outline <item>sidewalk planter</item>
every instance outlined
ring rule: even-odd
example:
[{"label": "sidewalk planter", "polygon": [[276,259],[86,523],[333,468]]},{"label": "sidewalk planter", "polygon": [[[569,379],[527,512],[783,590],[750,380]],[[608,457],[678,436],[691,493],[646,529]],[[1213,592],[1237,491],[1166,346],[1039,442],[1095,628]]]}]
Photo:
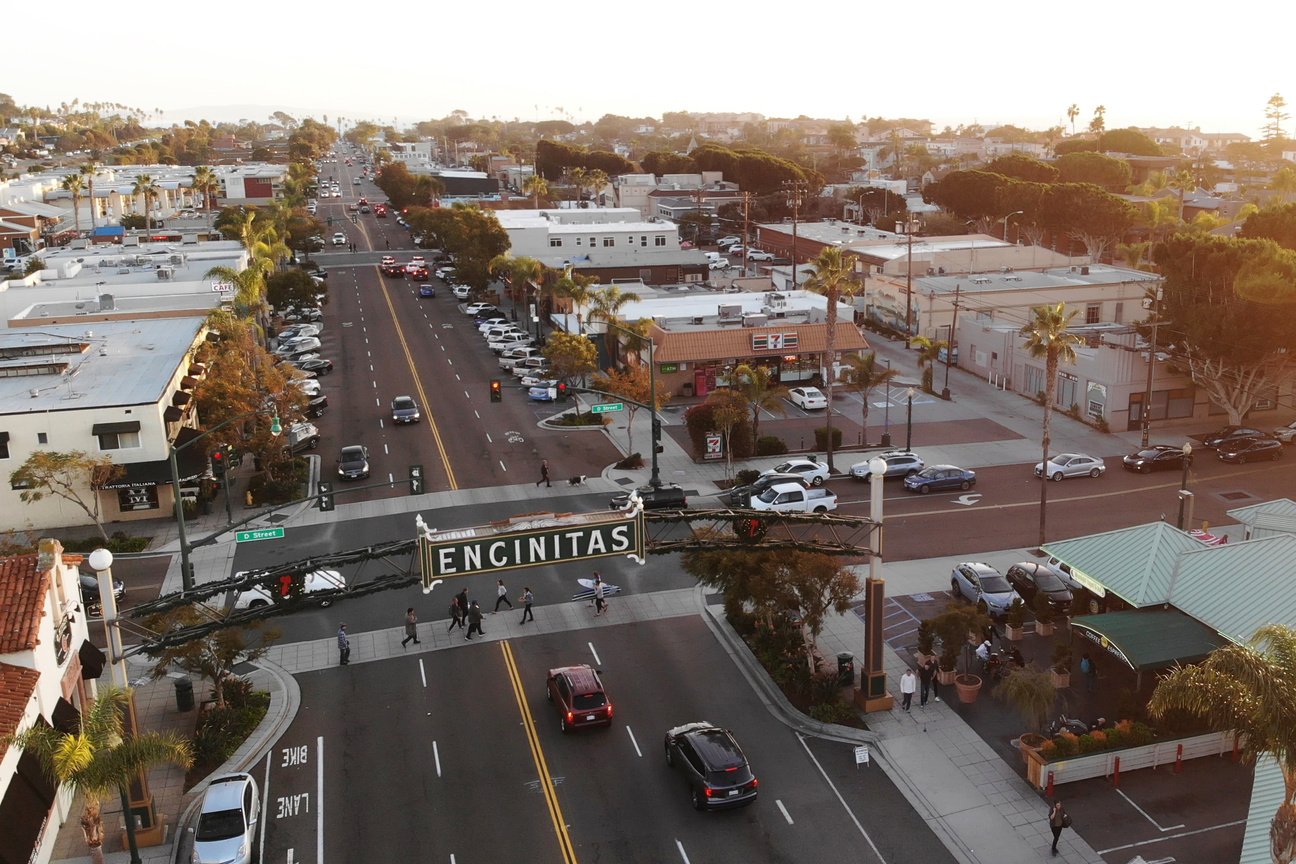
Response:
[{"label": "sidewalk planter", "polygon": [[1047,623],[1037,620],[1035,622],[1035,631],[1036,635],[1044,637],[1052,636],[1054,632],[1054,625],[1050,622]]},{"label": "sidewalk planter", "polygon": [[1038,789],[1045,790],[1051,778],[1054,785],[1110,776],[1114,771],[1117,757],[1122,772],[1156,767],[1175,763],[1179,746],[1183,748],[1182,759],[1191,759],[1209,756],[1225,756],[1232,752],[1234,735],[1230,731],[1154,742],[1150,744],[1083,755],[1047,762],[1040,751],[1023,751],[1027,764],[1027,780]]},{"label": "sidewalk planter", "polygon": [[1022,734],[1018,740],[1018,746],[1023,758],[1024,763],[1029,767],[1031,754],[1038,754],[1040,750],[1048,740],[1045,736],[1037,733],[1029,733]]},{"label": "sidewalk planter", "polygon": [[1025,628],[1024,624],[1020,626],[1014,626],[1011,624],[1005,624],[1005,633],[1007,640],[1016,642],[1023,640],[1025,635]]},{"label": "sidewalk planter", "polygon": [[955,684],[957,673],[952,669],[948,670],[942,669],[938,669],[937,675],[937,679],[940,684],[944,686],[949,686]]},{"label": "sidewalk planter", "polygon": [[964,704],[970,704],[975,702],[983,683],[980,676],[966,673],[956,675],[954,683],[960,702]]},{"label": "sidewalk planter", "polygon": [[1005,635],[1009,641],[1023,641],[1025,633],[1025,605],[1018,597],[1010,604],[1005,617]]},{"label": "sidewalk planter", "polygon": [[1065,672],[1058,672],[1056,669],[1051,671],[1054,687],[1058,689],[1062,689],[1069,688],[1070,684],[1070,675],[1069,671]]}]

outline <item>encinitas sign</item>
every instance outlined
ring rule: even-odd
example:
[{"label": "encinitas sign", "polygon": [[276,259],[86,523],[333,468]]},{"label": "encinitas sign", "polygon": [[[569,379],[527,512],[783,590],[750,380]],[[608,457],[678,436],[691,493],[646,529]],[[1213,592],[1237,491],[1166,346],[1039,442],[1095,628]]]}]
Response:
[{"label": "encinitas sign", "polygon": [[419,520],[418,550],[424,590],[429,592],[437,579],[605,557],[627,556],[642,564],[644,560],[644,537],[642,512],[613,511],[609,513],[579,514],[534,514],[483,527],[441,532],[431,531]]}]

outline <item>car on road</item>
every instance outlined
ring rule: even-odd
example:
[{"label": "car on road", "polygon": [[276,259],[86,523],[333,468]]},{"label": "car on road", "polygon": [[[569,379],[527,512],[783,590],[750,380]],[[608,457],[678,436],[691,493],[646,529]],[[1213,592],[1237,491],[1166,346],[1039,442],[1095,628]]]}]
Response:
[{"label": "car on road", "polygon": [[404,278],[406,274],[405,266],[396,262],[380,264],[380,271],[383,276],[391,278]]},{"label": "car on road", "polygon": [[728,235],[718,239],[716,246],[724,248],[742,244],[742,238],[732,235]]},{"label": "car on road", "polygon": [[1026,561],[1009,566],[1004,575],[1008,582],[1018,593],[1027,605],[1033,604],[1034,598],[1038,593],[1043,592],[1051,606],[1058,611],[1068,611],[1072,605],[1074,594],[1068,581],[1056,570],[1044,563],[1031,561]]},{"label": "car on road", "polygon": [[973,603],[984,600],[990,614],[996,617],[1004,615],[1015,599],[1022,599],[1004,576],[992,566],[979,562],[964,562],[956,565],[951,572],[951,592],[957,597],[961,597]]},{"label": "car on road", "polygon": [[453,279],[456,274],[456,268],[453,266],[444,266],[436,268],[434,275],[438,278],[444,281],[449,281]]},{"label": "car on road", "polygon": [[965,491],[972,488],[976,481],[975,471],[950,465],[930,465],[920,471],[905,477],[903,482],[906,490],[927,494],[933,491],[945,491],[957,489]]},{"label": "car on road", "polygon": [[[673,509],[687,509],[687,498],[682,488],[677,484],[664,484],[659,487],[645,486],[639,487],[636,491],[642,499],[644,510]],[[610,508],[616,510],[625,509],[628,503],[631,492],[616,493],[610,500]]]},{"label": "car on road", "polygon": [[1266,436],[1236,440],[1227,444],[1220,445],[1217,449],[1218,458],[1222,461],[1234,463],[1244,463],[1258,461],[1277,461],[1282,458],[1284,445],[1278,439]]},{"label": "car on road", "polygon": [[566,733],[572,730],[589,726],[610,726],[614,715],[613,704],[607,695],[598,671],[587,665],[579,665],[549,669],[546,681],[546,697],[558,712],[561,732]]},{"label": "car on road", "polygon": [[1273,437],[1285,444],[1291,444],[1296,441],[1296,419],[1284,426],[1279,427],[1273,430]]},{"label": "car on road", "polygon": [[730,262],[727,258],[720,257],[709,260],[708,265],[710,270],[727,270],[732,266]]},{"label": "car on road", "polygon": [[424,266],[419,266],[412,269],[407,268],[407,274],[410,279],[419,280],[419,281],[428,279],[428,269]]},{"label": "car on road", "polygon": [[764,474],[751,483],[733,487],[718,496],[722,502],[731,506],[744,507],[749,506],[751,500],[769,488],[773,486],[789,483],[799,483],[808,489],[811,485],[809,480],[802,474]]},{"label": "car on road", "polygon": [[392,419],[395,424],[407,424],[416,423],[421,420],[421,412],[415,400],[407,395],[401,395],[392,400],[391,405]]},{"label": "car on road", "polygon": [[730,731],[704,721],[681,725],[668,730],[665,735],[664,748],[666,764],[680,773],[686,779],[694,808],[700,811],[748,805],[758,797],[758,782],[741,748]]},{"label": "car on road", "polygon": [[367,448],[361,445],[349,445],[341,449],[337,462],[337,473],[343,479],[349,480],[366,478],[370,476],[369,454]]},{"label": "car on road", "polygon": [[431,298],[435,297],[435,288],[433,285],[424,283],[419,286],[418,293],[420,298]]},{"label": "car on road", "polygon": [[1204,447],[1212,449],[1246,438],[1257,438],[1270,437],[1268,434],[1256,428],[1237,425],[1229,425],[1215,432],[1198,436],[1189,436],[1199,440]]},{"label": "car on road", "polygon": [[723,250],[726,254],[735,255],[742,255],[745,248],[740,240],[727,245],[721,244]]},{"label": "car on road", "polygon": [[[282,590],[287,590],[290,594],[294,591],[299,591],[303,596],[319,592],[346,588],[346,580],[337,570],[322,569],[307,572],[298,579],[292,574],[284,574],[274,577],[274,585]],[[258,584],[241,590],[236,596],[233,605],[234,609],[258,608],[270,605],[274,602],[273,589]],[[322,598],[316,602],[322,609],[332,605],[332,599]],[[244,578],[252,571],[240,571],[235,574],[235,578]]]},{"label": "car on road", "polygon": [[[925,463],[923,459],[913,452],[904,450],[890,450],[878,453],[873,458],[882,458],[886,464],[886,468],[883,474],[883,478],[905,477],[923,470]],[[853,464],[849,470],[850,475],[855,478],[871,482],[872,476],[870,466],[872,459]]]},{"label": "car on road", "polygon": [[782,474],[795,474],[803,477],[813,486],[820,486],[829,476],[829,470],[827,465],[816,460],[803,458],[794,458],[781,463],[773,468],[764,471],[761,475]]},{"label": "car on road", "polygon": [[1125,469],[1145,474],[1160,470],[1182,469],[1185,457],[1191,465],[1192,459],[1191,454],[1185,456],[1182,446],[1156,444],[1127,455],[1122,460],[1122,464]]},{"label": "car on road", "polygon": [[308,422],[293,423],[287,430],[285,437],[285,446],[292,454],[305,450],[313,450],[318,445],[320,438],[318,427]]},{"label": "car on road", "polygon": [[805,410],[816,410],[825,409],[829,406],[826,397],[817,387],[792,387],[788,392],[788,399],[795,405]]},{"label": "car on road", "polygon": [[347,238],[344,232],[336,232],[332,237],[332,245],[337,246],[342,246],[347,244]]},{"label": "car on road", "polygon": [[1046,471],[1043,463],[1037,463],[1034,467],[1034,473],[1036,477],[1047,476],[1050,480],[1059,481],[1068,477],[1086,477],[1097,478],[1105,472],[1105,462],[1100,458],[1083,454],[1069,453],[1062,453],[1049,458]]},{"label": "car on road", "polygon": [[748,251],[746,256],[749,261],[763,261],[772,262],[775,257],[772,253],[760,250],[753,249]]},{"label": "car on road", "polygon": [[192,864],[251,864],[256,856],[261,812],[259,790],[253,777],[246,773],[233,773],[214,778],[204,791],[196,828],[193,835]]},{"label": "car on road", "polygon": [[329,374],[335,366],[331,360],[323,359],[312,359],[295,363],[298,369],[309,372],[313,372],[320,376]]}]

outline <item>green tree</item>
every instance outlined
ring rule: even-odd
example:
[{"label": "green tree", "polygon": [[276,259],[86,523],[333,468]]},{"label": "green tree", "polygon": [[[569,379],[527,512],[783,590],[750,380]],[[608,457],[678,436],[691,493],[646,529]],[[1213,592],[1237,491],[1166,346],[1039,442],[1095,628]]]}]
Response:
[{"label": "green tree", "polygon": [[1036,158],[1020,153],[1011,153],[992,160],[984,169],[988,172],[998,174],[1002,176],[1034,183],[1050,183],[1058,181],[1059,172],[1057,168]]},{"label": "green tree", "polygon": [[595,288],[591,291],[589,299],[590,305],[587,321],[592,323],[597,320],[605,323],[605,345],[610,364],[617,365],[618,359],[617,346],[620,338],[614,326],[619,323],[621,310],[629,303],[638,302],[641,298],[636,292],[623,291],[617,284]]},{"label": "green tree", "polygon": [[74,227],[75,231],[80,234],[79,221],[79,205],[84,189],[84,179],[78,172],[65,176],[60,184],[62,188],[70,193],[73,201]]},{"label": "green tree", "polygon": [[145,219],[145,227],[151,227],[152,223],[151,208],[151,202],[157,195],[157,188],[151,177],[147,174],[140,174],[134,182],[132,190],[132,196],[140,196],[143,202],[142,214]]},{"label": "green tree", "polygon": [[1012,668],[1009,673],[994,689],[994,696],[1016,710],[1025,723],[1028,731],[1039,733],[1043,730],[1057,700],[1057,693],[1051,672],[1030,666],[1023,668]]},{"label": "green tree", "polygon": [[1130,185],[1132,172],[1128,161],[1095,152],[1079,152],[1062,155],[1056,159],[1056,166],[1060,183],[1090,183],[1110,192],[1124,193]]},{"label": "green tree", "polygon": [[[1076,359],[1076,346],[1082,342],[1082,338],[1068,330],[1076,311],[1066,311],[1065,301],[1055,304],[1033,307],[1031,320],[1019,332],[1026,337],[1024,348],[1032,358],[1045,358],[1045,375],[1044,412],[1042,428],[1042,461],[1047,467],[1051,438],[1051,426],[1059,364],[1073,364]],[[1044,545],[1046,538],[1046,510],[1049,481],[1046,476],[1041,476],[1040,483],[1039,544]]]},{"label": "green tree", "polygon": [[[1266,208],[1252,214],[1244,221],[1239,231],[1239,237],[1255,239],[1269,239],[1289,250],[1296,250],[1296,204],[1286,204]],[[1282,169],[1279,174],[1285,171],[1296,181],[1296,173],[1288,169]]]},{"label": "green tree", "polygon": [[555,377],[573,386],[583,380],[585,376],[597,371],[597,348],[589,339],[569,333],[555,332],[548,337],[542,353]]},{"label": "green tree", "polygon": [[1254,764],[1262,755],[1272,758],[1283,775],[1284,795],[1270,823],[1270,850],[1274,864],[1290,864],[1296,860],[1296,725],[1290,719],[1296,715],[1296,631],[1286,625],[1270,624],[1259,629],[1248,644],[1230,644],[1211,653],[1202,663],[1175,667],[1160,679],[1147,706],[1150,716],[1161,719],[1175,712],[1185,712],[1204,720],[1212,731],[1236,734],[1244,761]]},{"label": "green tree", "polygon": [[200,165],[196,167],[194,175],[191,181],[191,188],[194,194],[201,195],[203,212],[210,216],[220,186],[218,178],[212,168]]},{"label": "green tree", "polygon": [[856,354],[846,357],[847,367],[843,371],[843,386],[860,395],[862,404],[862,444],[868,447],[868,422],[870,407],[870,395],[874,389],[898,377],[899,371],[888,367],[877,361],[876,354],[872,352],[865,355]]},{"label": "green tree", "polygon": [[302,269],[292,268],[272,274],[266,281],[266,301],[276,309],[282,310],[290,306],[300,308],[304,306],[316,306],[318,296],[324,291],[324,285],[316,285],[315,281]]},{"label": "green tree", "polygon": [[92,230],[96,227],[96,205],[94,197],[94,178],[100,167],[98,162],[94,160],[90,160],[79,167],[79,173],[85,178],[87,193],[90,203],[91,226]]},{"label": "green tree", "polygon": [[549,185],[547,180],[538,174],[532,174],[523,181],[522,188],[523,193],[533,197],[533,207],[539,210],[541,197],[547,199],[549,194]]},{"label": "green tree", "polygon": [[[633,441],[634,419],[639,408],[644,405],[654,405],[656,412],[669,401],[671,394],[668,388],[661,382],[653,382],[647,365],[637,364],[617,369],[610,369],[594,378],[593,389],[612,394],[626,400],[627,425],[627,454],[634,454]],[[656,383],[655,400],[652,384]]]},{"label": "green tree", "polygon": [[838,319],[838,303],[844,300],[848,302],[863,286],[854,280],[853,259],[843,256],[841,248],[836,246],[826,246],[812,262],[813,274],[806,280],[805,289],[826,297],[825,350],[822,358],[825,389],[828,406],[826,413],[826,459],[829,470],[834,470],[833,458],[834,450],[832,403],[835,380],[836,350],[836,331]]},{"label": "green tree", "polygon": [[1072,134],[1075,135],[1075,122],[1080,113],[1080,110],[1077,104],[1073,103],[1068,108],[1066,112],[1072,128]]},{"label": "green tree", "polygon": [[91,518],[104,541],[108,542],[108,536],[102,522],[99,489],[124,475],[124,467],[114,464],[110,455],[92,455],[80,450],[66,451],[36,450],[16,469],[10,474],[10,487],[20,490],[20,500],[25,503],[35,503],[50,495],[65,500],[79,508]]},{"label": "green tree", "polygon": [[[173,666],[211,683],[216,708],[225,707],[223,682],[233,675],[233,668],[243,662],[257,662],[281,636],[280,630],[265,625],[263,621],[253,621],[244,625],[221,628],[196,638],[148,652],[155,664],[149,675],[155,681],[168,676]],[[147,618],[143,624],[159,640],[165,641],[168,634],[206,624],[211,620],[211,612],[192,606],[182,606]]]},{"label": "green tree", "polygon": [[71,733],[61,732],[43,724],[38,724],[15,736],[5,736],[2,743],[33,754],[47,773],[60,785],[80,794],[84,800],[80,823],[92,863],[104,864],[103,844],[105,835],[102,813],[103,799],[114,792],[120,796],[124,810],[128,809],[128,786],[139,773],[168,763],[188,768],[193,760],[189,742],[176,735],[148,732],[125,738],[123,717],[130,701],[129,690],[109,687],[101,690],[97,699],[83,710],[78,731]]},{"label": "green tree", "polygon": [[742,395],[750,408],[753,439],[759,440],[759,424],[761,411],[766,410],[782,415],[786,413],[786,397],[788,389],[775,380],[770,369],[766,366],[743,363],[736,367],[731,378],[731,388]]},{"label": "green tree", "polygon": [[1134,222],[1135,212],[1130,204],[1092,184],[1063,183],[1050,186],[1041,199],[1040,222],[1056,237],[1072,237],[1081,240],[1092,260],[1097,263],[1110,245],[1117,241]]},{"label": "green tree", "polygon": [[570,301],[572,313],[576,315],[579,336],[584,334],[584,310],[589,302],[598,283],[598,276],[586,276],[576,273],[570,264],[564,268],[562,275],[553,281],[553,295]]},{"label": "green tree", "polygon": [[746,420],[749,405],[744,395],[730,388],[722,388],[713,391],[708,395],[706,403],[711,409],[713,421],[723,438],[726,458],[726,479],[731,479],[733,475],[733,456],[732,437],[735,429]]},{"label": "green tree", "polygon": [[1287,104],[1281,93],[1276,93],[1267,101],[1264,114],[1265,118],[1265,124],[1263,128],[1263,140],[1268,141],[1283,140],[1287,138],[1286,132],[1284,127],[1290,116],[1286,109]]},{"label": "green tree", "polygon": [[922,383],[922,388],[928,392],[934,392],[933,382],[935,365],[939,361],[941,352],[948,349],[949,345],[948,340],[936,340],[923,336],[915,336],[909,342],[910,347],[918,351],[917,364],[923,374]]},{"label": "green tree", "polygon": [[1165,155],[1159,145],[1144,133],[1134,128],[1128,128],[1105,131],[1099,136],[1097,144],[1099,150],[1103,152],[1117,152],[1131,155],[1152,156],[1160,156]]},{"label": "green tree", "polygon": [[1090,132],[1101,133],[1105,130],[1105,106],[1100,105],[1095,108],[1093,116],[1088,127]]}]

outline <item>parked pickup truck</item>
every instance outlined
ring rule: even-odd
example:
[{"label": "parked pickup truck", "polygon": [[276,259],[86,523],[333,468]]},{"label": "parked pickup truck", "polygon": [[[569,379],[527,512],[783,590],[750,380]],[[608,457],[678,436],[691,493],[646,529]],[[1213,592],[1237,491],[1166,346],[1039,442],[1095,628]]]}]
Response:
[{"label": "parked pickup truck", "polygon": [[773,485],[751,500],[749,509],[761,511],[812,513],[823,513],[837,509],[837,497],[835,493],[822,488],[804,488],[799,482]]}]

